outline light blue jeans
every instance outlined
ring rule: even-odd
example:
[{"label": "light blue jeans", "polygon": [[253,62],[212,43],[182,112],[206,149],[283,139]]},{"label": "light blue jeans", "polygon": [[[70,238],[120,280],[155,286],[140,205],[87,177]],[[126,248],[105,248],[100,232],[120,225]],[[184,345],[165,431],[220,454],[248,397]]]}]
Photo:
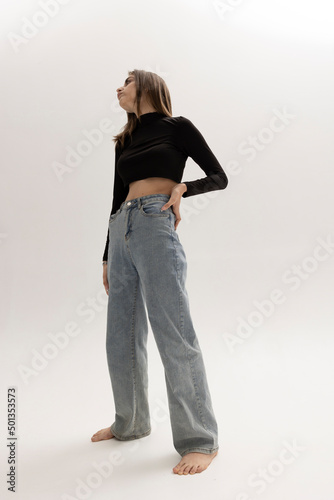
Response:
[{"label": "light blue jeans", "polygon": [[191,452],[211,454],[218,450],[218,429],[212,405],[202,354],[190,314],[188,296],[185,286],[187,269],[186,256],[175,228],[175,215],[171,207],[161,213],[161,208],[171,197],[165,194],[152,194],[124,201],[116,213],[110,216],[109,224],[108,273],[109,286],[106,347],[108,364],[115,406],[115,420],[110,429],[117,440],[137,439],[149,435],[151,431],[148,398],[147,342],[148,328],[145,304],[153,333],[164,368],[174,447],[181,456]]}]

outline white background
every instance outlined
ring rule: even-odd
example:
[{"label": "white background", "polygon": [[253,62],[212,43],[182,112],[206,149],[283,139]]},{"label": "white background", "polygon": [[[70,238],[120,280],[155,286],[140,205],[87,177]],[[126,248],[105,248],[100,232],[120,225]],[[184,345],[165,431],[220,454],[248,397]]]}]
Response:
[{"label": "white background", "polygon": [[[17,498],[24,500],[83,498],[105,499],[207,497],[223,500],[329,499],[333,497],[333,338],[333,134],[333,7],[331,1],[208,0],[78,1],[1,1],[1,60],[1,211],[0,232],[1,274],[1,498],[13,498],[7,490],[7,388],[17,387]],[[181,478],[170,471],[180,458],[173,447],[162,364],[150,329],[148,349],[153,434],[141,440],[126,443],[115,440],[91,443],[91,434],[113,423],[114,407],[105,351],[106,295],[102,282],[102,260],[112,199],[114,164],[113,138],[125,124],[126,114],[118,105],[116,90],[134,68],[156,72],[165,79],[171,93],[174,116],[187,116],[199,129],[230,178],[225,191],[182,199],[178,234],[186,252],[188,264],[187,286],[193,319],[205,361],[219,432],[220,452],[205,472]],[[74,168],[67,163],[68,150],[79,150],[88,134],[108,118],[111,126],[98,145],[92,145]],[[182,181],[204,177],[204,172],[189,157]],[[94,463],[112,462],[115,450],[120,454],[105,478],[96,474]],[[56,349],[50,336],[63,332],[67,347]],[[59,179],[54,165],[67,165],[68,169]],[[72,321],[77,335],[66,335]],[[267,315],[259,310],[259,303],[266,304]],[[295,444],[294,454],[282,450]],[[283,121],[273,118],[280,113],[287,116]],[[262,470],[266,470],[266,479],[258,480]],[[257,148],[249,145],[256,138]]]}]

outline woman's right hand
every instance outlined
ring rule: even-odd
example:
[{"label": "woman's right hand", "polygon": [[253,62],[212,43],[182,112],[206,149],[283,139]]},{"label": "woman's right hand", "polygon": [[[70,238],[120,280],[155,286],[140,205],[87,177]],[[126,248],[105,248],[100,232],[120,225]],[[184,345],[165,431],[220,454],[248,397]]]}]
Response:
[{"label": "woman's right hand", "polygon": [[107,274],[107,264],[103,264],[103,284],[105,288],[107,295],[109,294],[109,286]]}]

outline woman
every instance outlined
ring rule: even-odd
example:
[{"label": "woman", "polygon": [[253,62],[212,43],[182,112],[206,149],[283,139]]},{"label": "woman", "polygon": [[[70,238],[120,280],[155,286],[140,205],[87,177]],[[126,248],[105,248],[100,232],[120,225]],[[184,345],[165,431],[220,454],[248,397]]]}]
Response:
[{"label": "woman", "polygon": [[[185,116],[173,117],[170,95],[164,80],[156,74],[134,69],[117,92],[120,105],[127,113],[128,121],[123,131],[115,137],[115,172],[112,207],[103,261],[103,282],[108,295],[107,334],[106,344],[108,364],[115,405],[115,421],[112,425],[95,433],[90,440],[98,441],[114,437],[121,440],[139,439],[151,433],[148,397],[147,352],[146,347],[148,328],[145,305],[164,368],[174,446],[182,458],[172,471],[178,474],[196,474],[206,469],[218,452],[218,429],[211,401],[202,354],[191,319],[187,292],[185,286],[187,265],[185,253],[176,231],[180,219],[180,198],[226,188],[228,181],[225,173],[197,128]],[[207,177],[193,181],[181,182],[186,160],[189,155],[206,173]]]}]

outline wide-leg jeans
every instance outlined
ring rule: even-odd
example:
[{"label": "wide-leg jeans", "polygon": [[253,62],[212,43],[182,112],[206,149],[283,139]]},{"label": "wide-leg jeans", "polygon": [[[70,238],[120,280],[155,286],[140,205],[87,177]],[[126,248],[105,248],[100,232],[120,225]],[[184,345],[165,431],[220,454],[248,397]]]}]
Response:
[{"label": "wide-leg jeans", "polygon": [[175,228],[175,215],[171,207],[164,211],[160,208],[171,199],[168,194],[151,194],[123,202],[118,211],[110,216],[109,223],[108,273],[109,289],[107,316],[106,352],[115,406],[115,420],[110,430],[118,440],[131,440],[149,435],[151,431],[148,392],[147,344],[148,326],[145,304],[152,330],[164,368],[174,448],[182,456],[190,452],[211,454],[218,450],[218,428],[214,413],[202,354],[190,314],[188,295],[185,285],[187,270],[186,255]]}]

